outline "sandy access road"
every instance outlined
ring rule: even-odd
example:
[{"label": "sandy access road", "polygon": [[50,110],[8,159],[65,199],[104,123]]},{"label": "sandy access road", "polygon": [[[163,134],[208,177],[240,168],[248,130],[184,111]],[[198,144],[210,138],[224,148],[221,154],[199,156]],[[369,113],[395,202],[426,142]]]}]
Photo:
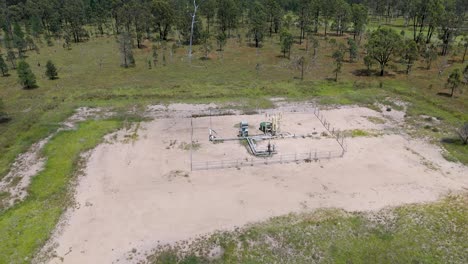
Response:
[{"label": "sandy access road", "polygon": [[[384,133],[396,124],[389,119],[385,124],[374,124],[368,120],[369,115],[383,118],[382,114],[369,109],[355,107],[322,111],[323,115],[336,127],[342,129],[360,129],[381,131],[385,134],[377,137],[360,137],[347,139],[348,151],[343,158],[307,163],[278,164],[274,165],[190,172],[189,152],[183,148],[183,142],[190,142],[190,119],[177,116],[164,118],[141,124],[138,140],[129,142],[118,141],[99,145],[91,154],[85,170],[85,175],[80,178],[75,195],[78,207],[67,211],[62,225],[58,227],[49,245],[54,247],[58,257],[52,258],[49,263],[129,263],[144,258],[144,253],[160,243],[166,243],[189,238],[221,229],[228,229],[251,222],[265,220],[273,216],[325,207],[337,207],[349,210],[375,210],[384,207],[416,202],[432,201],[451,191],[459,191],[468,187],[467,167],[444,160],[438,147],[419,140],[409,140],[401,135]],[[198,159],[204,152],[211,156],[209,149],[216,147],[215,155],[230,154],[231,150],[223,151],[223,143],[214,145],[208,142],[208,137],[200,132]],[[224,130],[233,127],[233,117],[219,117],[216,121],[219,125],[225,122]],[[228,148],[245,152],[245,148],[237,143]],[[296,114],[287,119],[305,126],[304,120],[292,120]],[[317,145],[322,139],[316,139],[309,141]],[[134,248],[136,253],[128,255]],[[312,124],[317,129],[321,129],[318,125]]]}]

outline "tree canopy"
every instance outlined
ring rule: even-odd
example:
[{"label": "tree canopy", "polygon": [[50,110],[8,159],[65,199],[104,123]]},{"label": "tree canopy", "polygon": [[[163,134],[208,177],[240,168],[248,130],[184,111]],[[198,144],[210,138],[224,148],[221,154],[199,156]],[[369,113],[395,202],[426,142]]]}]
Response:
[{"label": "tree canopy", "polygon": [[387,64],[397,52],[401,46],[401,37],[395,30],[388,28],[380,28],[370,34],[369,40],[367,44],[367,51],[369,56],[379,63],[380,67],[380,75],[383,76],[385,68]]}]

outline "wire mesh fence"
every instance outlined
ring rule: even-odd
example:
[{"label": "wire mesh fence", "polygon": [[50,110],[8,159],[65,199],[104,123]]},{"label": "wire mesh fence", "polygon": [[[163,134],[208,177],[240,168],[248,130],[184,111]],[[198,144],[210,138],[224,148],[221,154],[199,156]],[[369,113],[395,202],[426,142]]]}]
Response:
[{"label": "wire mesh fence", "polygon": [[[309,162],[327,159],[338,158],[343,157],[347,150],[347,146],[344,133],[338,129],[335,129],[331,124],[324,116],[316,105],[312,105],[312,111],[302,112],[293,112],[296,113],[313,113],[315,116],[321,123],[330,136],[334,138],[341,148],[341,151],[312,151],[305,153],[281,154],[264,158],[254,157],[242,159],[220,160],[205,161],[197,162],[192,160],[192,152],[191,150],[190,160],[191,170],[204,170],[230,168],[236,168],[260,165],[277,164],[296,162]],[[193,143],[193,123],[191,122],[192,132],[191,130],[192,141]]]},{"label": "wire mesh fence", "polygon": [[278,164],[297,162],[311,162],[326,159],[338,158],[344,156],[344,151],[313,151],[306,153],[279,154],[272,157],[264,158],[254,158],[256,157],[242,159],[222,160],[208,161],[196,162],[192,162],[192,170],[205,170],[216,169],[233,168],[237,168],[261,165]]}]

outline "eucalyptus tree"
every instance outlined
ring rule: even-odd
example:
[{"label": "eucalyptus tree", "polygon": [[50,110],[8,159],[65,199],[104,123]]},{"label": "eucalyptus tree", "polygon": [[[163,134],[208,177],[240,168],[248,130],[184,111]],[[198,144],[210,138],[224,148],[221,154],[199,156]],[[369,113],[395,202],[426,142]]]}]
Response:
[{"label": "eucalyptus tree", "polygon": [[368,55],[380,64],[380,76],[384,76],[384,71],[387,64],[397,53],[397,52],[401,46],[401,37],[394,29],[386,28],[380,28],[375,31],[371,33],[368,42],[366,46],[367,48]]},{"label": "eucalyptus tree", "polygon": [[264,8],[260,3],[256,1],[252,5],[249,10],[249,34],[253,39],[255,43],[255,47],[258,48],[263,40],[265,32],[267,27],[266,20],[267,15],[265,12]]}]

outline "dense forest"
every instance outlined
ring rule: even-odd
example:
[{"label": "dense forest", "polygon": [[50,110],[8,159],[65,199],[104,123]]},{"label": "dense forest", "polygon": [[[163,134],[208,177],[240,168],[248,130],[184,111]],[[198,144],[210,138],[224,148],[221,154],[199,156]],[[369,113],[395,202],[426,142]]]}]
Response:
[{"label": "dense forest", "polygon": [[[349,54],[349,62],[362,61],[369,71],[373,65],[378,65],[381,77],[392,60],[404,64],[406,74],[410,73],[415,63],[421,59],[428,70],[439,56],[447,56],[453,47],[457,50],[452,53],[461,53],[461,63],[465,62],[468,46],[468,25],[467,20],[468,0],[362,0],[211,0],[42,0],[1,0],[0,25],[2,29],[0,35],[0,73],[6,78],[11,70],[17,71],[20,84],[27,89],[37,87],[36,78],[25,60],[27,51],[40,53],[40,45],[54,46],[57,39],[64,49],[71,49],[71,45],[87,41],[91,38],[114,36],[119,45],[121,66],[127,68],[135,65],[133,50],[144,48],[143,41],[148,40],[157,44],[152,46],[153,51],[152,60],[147,62],[150,68],[158,63],[159,48],[167,49],[170,42],[171,55],[178,47],[187,46],[188,59],[192,57],[192,45],[200,45],[207,60],[213,40],[218,51],[222,51],[228,40],[235,37],[239,42],[244,38],[251,47],[260,48],[267,39],[278,39],[283,57],[291,60],[291,50],[294,44],[305,45],[305,51],[312,50],[315,57],[319,43],[318,35],[326,40],[328,36],[347,37],[347,42],[340,43],[332,54],[336,66],[334,70],[335,82],[341,72],[342,63]],[[461,82],[467,82],[468,71],[467,67],[453,72],[447,83],[452,88],[451,97]],[[55,65],[49,59],[46,74],[51,81],[59,76]],[[291,63],[303,68],[306,58],[300,56]],[[9,119],[0,103],[0,121],[5,122]],[[401,29],[397,27],[385,28],[398,20]],[[165,62],[165,55],[161,58]]]}]

